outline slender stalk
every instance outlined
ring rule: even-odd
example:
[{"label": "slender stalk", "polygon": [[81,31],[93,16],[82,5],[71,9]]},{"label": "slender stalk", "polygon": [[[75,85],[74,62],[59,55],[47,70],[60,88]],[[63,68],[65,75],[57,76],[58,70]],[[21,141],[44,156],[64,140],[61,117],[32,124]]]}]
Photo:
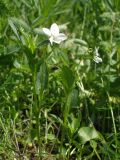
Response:
[{"label": "slender stalk", "polygon": [[34,68],[33,78],[33,82],[34,92],[33,90],[34,99],[33,106],[35,110],[35,114],[37,127],[37,131],[38,145],[38,150],[39,160],[42,160],[42,154],[41,149],[42,143],[40,135],[41,133],[40,132],[41,128],[40,130],[41,123],[40,125],[41,113],[40,114],[41,110],[41,106],[40,108],[41,104],[41,96],[39,96],[36,92],[36,65]]},{"label": "slender stalk", "polygon": [[45,110],[45,113],[44,113],[46,121],[45,124],[45,142],[47,145],[47,141],[48,129],[48,124],[47,119],[48,115],[47,114],[47,110]]},{"label": "slender stalk", "polygon": [[20,151],[18,142],[17,137],[15,131],[15,120],[13,121],[11,120],[12,125],[13,129],[13,133],[15,142],[17,149],[17,150],[20,155]]},{"label": "slender stalk", "polygon": [[68,151],[67,156],[67,160],[70,160],[70,153],[72,152],[70,152],[72,144],[72,139],[73,137],[71,135],[70,139]]},{"label": "slender stalk", "polygon": [[80,36],[82,40],[83,36],[84,30],[86,19],[87,8],[87,4],[85,4],[84,10],[84,14],[83,21],[81,29],[81,36]]},{"label": "slender stalk", "polygon": [[110,42],[111,46],[111,51],[109,59],[109,77],[108,86],[108,90],[107,94],[109,102],[109,106],[111,114],[111,116],[113,124],[114,131],[115,137],[115,143],[116,149],[115,160],[117,160],[117,133],[115,121],[114,114],[113,110],[111,105],[109,92],[110,88],[110,73],[111,69],[110,71],[111,67],[110,62],[111,61],[111,57],[113,50],[113,37],[114,25],[115,21],[113,20],[111,28]]},{"label": "slender stalk", "polygon": [[38,139],[39,153],[39,159],[42,160],[42,146],[41,133],[41,122],[40,124],[41,116],[41,100],[42,102],[41,96],[38,96],[38,112],[37,123],[38,135]]},{"label": "slender stalk", "polygon": [[117,133],[115,121],[113,110],[111,106],[110,104],[110,106],[111,115],[112,119],[113,125],[115,137],[115,144],[116,148],[115,151],[116,149],[115,159],[117,160]]},{"label": "slender stalk", "polygon": [[66,97],[66,103],[65,107],[63,111],[63,120],[62,131],[61,135],[62,133],[61,138],[61,142],[60,149],[60,153],[61,155],[59,156],[63,157],[63,153],[62,152],[64,139],[65,135],[65,131],[67,122],[68,112],[69,112],[67,102],[68,95],[66,95],[67,99]]},{"label": "slender stalk", "polygon": [[[116,127],[114,114],[111,104],[111,102],[109,102],[109,106],[111,114],[113,126],[114,130],[115,138],[115,143],[116,149],[115,160],[117,160],[117,145],[118,147],[117,142],[117,131]],[[109,98],[110,99],[109,94],[110,93],[107,93],[108,96],[108,100]],[[110,100],[109,100],[109,101],[110,101]]]},{"label": "slender stalk", "polygon": [[102,160],[101,159],[96,149],[94,147],[94,151],[98,159],[98,160]]},{"label": "slender stalk", "polygon": [[110,106],[111,115],[112,119],[113,125],[115,136],[117,133],[116,128],[114,115],[113,110],[111,104]]}]

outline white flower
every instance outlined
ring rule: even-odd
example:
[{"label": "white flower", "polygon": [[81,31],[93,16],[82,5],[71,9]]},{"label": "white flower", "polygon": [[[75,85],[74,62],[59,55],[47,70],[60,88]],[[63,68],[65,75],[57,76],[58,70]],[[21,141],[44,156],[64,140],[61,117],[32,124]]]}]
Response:
[{"label": "white flower", "polygon": [[53,23],[50,28],[51,29],[45,28],[43,28],[43,32],[48,36],[49,36],[49,40],[52,45],[54,41],[56,43],[59,44],[63,41],[67,39],[67,36],[65,34],[61,33],[59,33],[59,28],[57,24],[55,23]]},{"label": "white flower", "polygon": [[95,52],[94,59],[93,60],[97,63],[102,62],[102,58],[100,58],[100,54],[99,56],[98,49],[100,49],[95,47]]}]

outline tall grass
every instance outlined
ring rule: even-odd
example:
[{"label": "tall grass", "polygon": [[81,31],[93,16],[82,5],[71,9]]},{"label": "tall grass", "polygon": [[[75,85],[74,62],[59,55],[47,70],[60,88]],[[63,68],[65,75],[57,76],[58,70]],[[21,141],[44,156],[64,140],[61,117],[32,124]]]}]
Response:
[{"label": "tall grass", "polygon": [[[119,108],[120,102],[120,52],[120,33],[119,29],[120,25],[120,4],[119,0],[102,0],[99,2],[96,0],[69,0],[65,1],[59,0],[12,0],[1,0],[0,5],[0,84],[0,159],[10,160],[17,159],[66,160],[120,160],[120,133],[119,135],[120,112]],[[60,44],[55,44],[51,45],[47,37],[42,30],[43,27],[49,28],[54,22],[59,25],[61,32],[67,35],[68,39]],[[97,47],[99,55],[103,62],[97,63],[94,61]]]}]

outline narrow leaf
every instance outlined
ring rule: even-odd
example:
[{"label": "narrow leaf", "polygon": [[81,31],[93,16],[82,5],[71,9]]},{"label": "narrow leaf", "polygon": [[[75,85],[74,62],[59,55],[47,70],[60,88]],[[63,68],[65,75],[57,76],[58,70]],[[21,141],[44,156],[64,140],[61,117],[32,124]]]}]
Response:
[{"label": "narrow leaf", "polygon": [[43,63],[39,66],[37,67],[39,67],[37,72],[36,87],[36,92],[37,94],[41,93],[46,89],[48,82],[48,72],[46,63]]},{"label": "narrow leaf", "polygon": [[11,19],[9,19],[8,22],[14,33],[17,37],[20,41],[20,37],[17,31],[16,27]]}]

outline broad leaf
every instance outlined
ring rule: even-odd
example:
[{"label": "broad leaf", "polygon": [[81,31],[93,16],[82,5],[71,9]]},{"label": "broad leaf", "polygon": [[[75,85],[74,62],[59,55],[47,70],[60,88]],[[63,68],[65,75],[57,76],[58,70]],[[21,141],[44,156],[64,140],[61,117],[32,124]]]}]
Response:
[{"label": "broad leaf", "polygon": [[88,141],[92,140],[93,139],[100,139],[99,133],[98,133],[94,127],[83,127],[79,129],[78,134],[82,143],[84,144]]}]

